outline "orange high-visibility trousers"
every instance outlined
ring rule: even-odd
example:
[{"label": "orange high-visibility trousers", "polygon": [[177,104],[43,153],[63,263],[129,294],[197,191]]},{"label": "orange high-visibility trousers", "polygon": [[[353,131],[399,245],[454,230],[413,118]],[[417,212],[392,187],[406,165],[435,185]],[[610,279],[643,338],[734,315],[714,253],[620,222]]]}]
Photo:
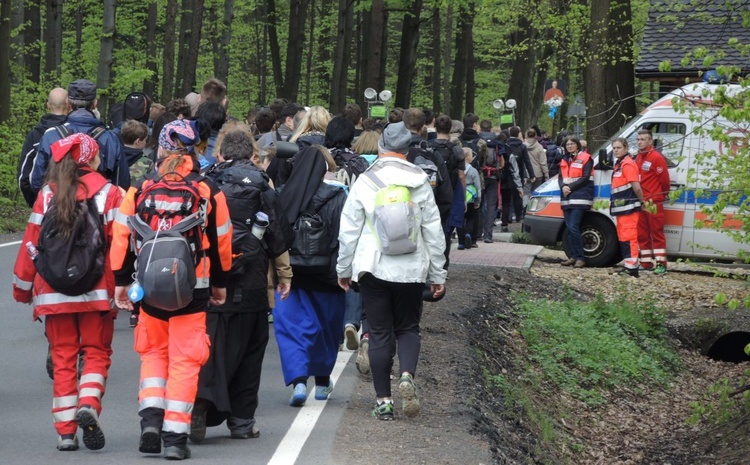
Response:
[{"label": "orange high-visibility trousers", "polygon": [[[625,215],[616,216],[617,233],[618,238],[622,245],[624,259],[624,267],[631,269],[637,269],[639,266],[639,238],[638,231],[639,219],[641,212],[636,212]],[[626,257],[626,250],[629,250],[629,257]],[[626,249],[625,243],[629,244],[629,249]]]},{"label": "orange high-visibility trousers", "polygon": [[201,312],[173,317],[166,321],[155,318],[142,311],[135,331],[135,349],[141,356],[141,367],[139,397],[139,411],[149,408],[163,409],[164,413],[162,432],[186,436],[190,428],[191,414],[198,387],[198,379],[201,366],[206,363],[209,356],[209,340],[206,330],[206,313]]},{"label": "orange high-visibility trousers", "polygon": [[[107,312],[90,311],[90,312],[54,314],[45,316],[45,328],[49,343],[54,369],[52,414],[56,430],[59,435],[76,433],[78,426],[75,420],[76,410],[83,405],[88,405],[101,413],[101,400],[104,395],[108,370],[111,363],[110,358],[111,335],[113,331],[113,320]],[[83,350],[84,366],[79,385],[78,374],[78,355]]]}]

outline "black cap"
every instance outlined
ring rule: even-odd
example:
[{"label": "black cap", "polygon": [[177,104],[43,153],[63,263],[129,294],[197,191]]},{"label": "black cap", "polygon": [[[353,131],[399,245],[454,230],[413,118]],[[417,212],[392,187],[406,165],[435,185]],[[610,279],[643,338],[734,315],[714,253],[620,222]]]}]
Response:
[{"label": "black cap", "polygon": [[68,98],[74,100],[92,101],[96,99],[96,93],[97,89],[95,84],[93,82],[86,79],[79,79],[70,83],[68,90]]}]

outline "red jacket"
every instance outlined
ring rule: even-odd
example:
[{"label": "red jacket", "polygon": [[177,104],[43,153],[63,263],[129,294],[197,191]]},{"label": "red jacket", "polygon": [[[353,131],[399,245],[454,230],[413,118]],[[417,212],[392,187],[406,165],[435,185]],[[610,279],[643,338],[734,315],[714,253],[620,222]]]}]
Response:
[{"label": "red jacket", "polygon": [[[114,279],[108,257],[105,262],[105,273],[95,287],[89,292],[80,296],[68,296],[57,292],[48,285],[37,273],[35,266],[28,253],[25,245],[28,241],[36,245],[38,241],[42,219],[54,194],[49,185],[45,185],[40,192],[33,207],[16,260],[14,269],[13,290],[14,300],[23,303],[34,303],[34,319],[41,315],[111,310],[110,302],[114,293]],[[104,228],[107,244],[111,244],[114,219],[123,197],[122,191],[105,179],[102,175],[87,168],[82,168],[81,184],[78,189],[77,200],[84,200],[88,191],[88,198],[96,197],[97,206],[103,216]]]},{"label": "red jacket", "polygon": [[668,169],[665,157],[660,153],[652,148],[650,148],[645,151],[638,154],[636,158],[636,163],[639,169],[640,177],[640,182],[643,193],[643,197],[644,201],[651,200],[655,202],[663,202],[668,194],[670,189],[670,181]]}]

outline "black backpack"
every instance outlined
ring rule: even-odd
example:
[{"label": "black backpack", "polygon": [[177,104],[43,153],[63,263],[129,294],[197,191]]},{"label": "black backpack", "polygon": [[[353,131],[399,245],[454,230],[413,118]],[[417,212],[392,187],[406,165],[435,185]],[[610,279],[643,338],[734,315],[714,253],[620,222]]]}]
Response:
[{"label": "black backpack", "polygon": [[294,236],[290,252],[290,263],[296,269],[300,269],[307,274],[326,273],[330,270],[332,250],[331,246],[332,238],[331,228],[320,214],[313,208],[311,200],[307,210],[301,213],[295,222],[293,229]]},{"label": "black backpack", "polygon": [[[437,190],[444,181],[436,161],[435,153],[432,148],[428,146],[426,141],[421,141],[418,145],[412,146],[409,151],[407,158],[411,163],[421,168],[425,173],[434,192]],[[444,158],[442,163],[445,163]]]},{"label": "black backpack", "polygon": [[351,186],[361,174],[368,170],[369,164],[365,158],[347,150],[333,149],[332,148],[331,153],[337,166],[337,170],[336,175],[338,180],[347,186]]},{"label": "black backpack", "polygon": [[[92,290],[103,276],[105,267],[106,245],[102,215],[97,206],[95,198],[79,201],[76,208],[75,218],[70,236],[66,239],[58,230],[58,206],[55,198],[53,197],[42,220],[37,248],[39,252],[34,262],[38,273],[56,292],[71,296],[82,295]],[[107,183],[96,196],[102,195],[106,198],[111,184]]]}]

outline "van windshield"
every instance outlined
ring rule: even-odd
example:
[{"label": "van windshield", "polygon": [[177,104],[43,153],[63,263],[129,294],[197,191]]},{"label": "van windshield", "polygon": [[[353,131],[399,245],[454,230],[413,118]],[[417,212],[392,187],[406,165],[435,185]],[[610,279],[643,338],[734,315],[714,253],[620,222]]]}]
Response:
[{"label": "van windshield", "polygon": [[611,143],[615,138],[619,137],[623,134],[629,134],[632,128],[637,126],[638,122],[643,116],[639,114],[635,117],[631,119],[628,123],[623,126],[624,130],[619,131],[612,137],[605,142],[594,152],[590,152],[592,156],[597,157],[600,150],[604,149],[609,152],[610,151],[609,147]]}]

